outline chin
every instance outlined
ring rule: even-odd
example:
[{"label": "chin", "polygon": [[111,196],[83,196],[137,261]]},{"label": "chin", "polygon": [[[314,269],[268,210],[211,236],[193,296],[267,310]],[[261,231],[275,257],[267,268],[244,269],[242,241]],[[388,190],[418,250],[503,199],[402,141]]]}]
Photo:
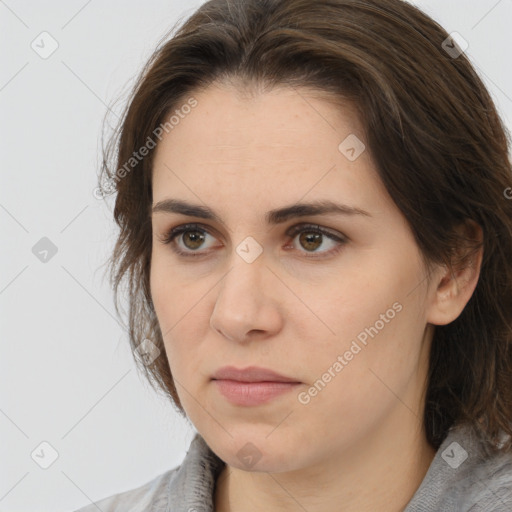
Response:
[{"label": "chin", "polygon": [[216,438],[211,442],[204,436],[205,440],[214,452],[225,462],[230,466],[241,470],[253,472],[265,472],[278,473],[297,469],[297,455],[302,453],[304,446],[299,443],[294,445],[289,436],[280,435],[265,426],[257,427],[251,428],[241,428],[236,431],[229,429],[231,436],[224,432],[222,439]]}]

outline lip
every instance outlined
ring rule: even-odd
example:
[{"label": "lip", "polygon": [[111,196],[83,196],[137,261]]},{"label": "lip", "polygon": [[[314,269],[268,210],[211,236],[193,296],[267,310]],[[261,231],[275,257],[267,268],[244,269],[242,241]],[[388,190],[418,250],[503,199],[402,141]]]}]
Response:
[{"label": "lip", "polygon": [[223,380],[221,379],[212,381],[220,393],[230,402],[235,405],[242,406],[254,406],[264,404],[283,394],[295,389],[301,383],[293,382],[243,382],[231,380]]},{"label": "lip", "polygon": [[243,369],[239,369],[232,367],[223,367],[216,372],[212,378],[213,383],[222,395],[230,402],[235,405],[242,406],[254,406],[264,404],[293,389],[302,384],[295,379],[281,375],[271,370],[257,367],[250,367]]},{"label": "lip", "polygon": [[269,369],[253,366],[242,369],[238,369],[232,366],[226,366],[216,371],[212,378],[214,380],[227,380],[248,383],[260,383],[264,382],[269,383],[301,383],[298,380],[285,376],[279,374]]}]

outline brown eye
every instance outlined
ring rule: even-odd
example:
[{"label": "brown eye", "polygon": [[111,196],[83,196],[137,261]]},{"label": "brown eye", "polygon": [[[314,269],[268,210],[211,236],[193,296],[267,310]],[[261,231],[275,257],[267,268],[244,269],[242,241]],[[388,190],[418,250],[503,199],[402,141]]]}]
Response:
[{"label": "brown eye", "polygon": [[[292,245],[300,252],[310,258],[328,256],[336,254],[348,240],[344,235],[333,233],[317,225],[295,225],[286,234],[292,238]],[[297,237],[297,243],[293,243]]]},{"label": "brown eye", "polygon": [[323,235],[319,233],[313,233],[305,231],[300,234],[299,239],[300,243],[306,250],[311,251],[315,251],[319,247],[320,247],[323,240]]},{"label": "brown eye", "polygon": [[[198,257],[205,256],[210,248],[213,246],[213,241],[216,239],[210,233],[198,225],[189,224],[179,226],[172,229],[163,237],[161,239],[162,243],[171,245],[173,251],[180,255],[187,256]],[[212,240],[208,247],[208,236]]]},{"label": "brown eye", "polygon": [[[300,253],[308,258],[316,258],[332,256],[341,250],[344,245],[348,242],[348,238],[340,233],[334,233],[317,225],[296,225],[287,231],[286,235],[292,238],[292,246]],[[207,256],[211,253],[211,249],[216,249],[214,242],[216,238],[200,225],[194,224],[188,224],[175,227],[159,239],[165,244],[169,244],[174,252],[181,256],[200,257]],[[211,240],[208,245],[208,236]],[[293,243],[297,238],[298,242]]]},{"label": "brown eye", "polygon": [[205,237],[200,231],[194,231],[190,230],[183,233],[182,239],[184,244],[188,249],[195,250],[199,248],[204,243]]}]

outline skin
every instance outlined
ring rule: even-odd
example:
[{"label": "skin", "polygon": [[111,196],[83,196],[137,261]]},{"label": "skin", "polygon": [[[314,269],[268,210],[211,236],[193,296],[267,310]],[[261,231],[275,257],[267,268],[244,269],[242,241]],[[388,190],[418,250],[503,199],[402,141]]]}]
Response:
[{"label": "skin", "polygon": [[[199,104],[157,146],[153,170],[153,205],[171,197],[215,209],[223,222],[164,212],[153,213],[153,245],[150,286],[154,305],[164,338],[166,352],[185,413],[214,452],[227,463],[214,489],[216,512],[289,511],[402,511],[419,486],[436,452],[426,441],[422,420],[430,344],[435,326],[449,323],[460,314],[477,284],[481,254],[467,268],[454,273],[442,265],[435,267],[429,277],[410,229],[378,177],[368,148],[353,162],[338,150],[339,143],[352,133],[364,142],[365,135],[354,108],[349,104],[334,106],[327,97],[306,89],[281,88],[251,96],[240,94],[233,85],[214,84],[194,95]],[[225,364],[243,368],[255,364],[299,380],[300,387],[259,406],[236,406],[224,399],[210,377]],[[298,394],[309,390],[366,327],[372,326],[397,302],[402,308],[337,374],[306,404],[299,402]],[[365,210],[369,215],[326,214],[291,219],[273,227],[264,220],[267,211],[301,202],[327,199]],[[208,232],[202,245],[182,235],[176,238],[174,247],[204,253],[198,259],[177,255],[162,239],[171,228],[193,222],[200,223]],[[324,236],[311,246],[299,235],[287,236],[288,228],[301,223],[314,223],[346,238],[342,246]],[[264,251],[253,263],[246,262],[235,250],[250,235]],[[260,458],[252,468],[236,455],[250,441]]]}]

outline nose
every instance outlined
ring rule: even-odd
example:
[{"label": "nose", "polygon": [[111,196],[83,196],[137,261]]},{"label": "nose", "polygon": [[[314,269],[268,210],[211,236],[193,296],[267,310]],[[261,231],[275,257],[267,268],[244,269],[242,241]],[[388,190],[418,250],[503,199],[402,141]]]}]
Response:
[{"label": "nose", "polygon": [[279,281],[266,265],[262,255],[250,264],[246,262],[235,254],[234,262],[232,268],[221,281],[210,321],[211,328],[229,340],[237,342],[246,342],[256,338],[260,339],[275,335],[281,330],[283,323],[283,301],[278,298],[280,291]]}]

